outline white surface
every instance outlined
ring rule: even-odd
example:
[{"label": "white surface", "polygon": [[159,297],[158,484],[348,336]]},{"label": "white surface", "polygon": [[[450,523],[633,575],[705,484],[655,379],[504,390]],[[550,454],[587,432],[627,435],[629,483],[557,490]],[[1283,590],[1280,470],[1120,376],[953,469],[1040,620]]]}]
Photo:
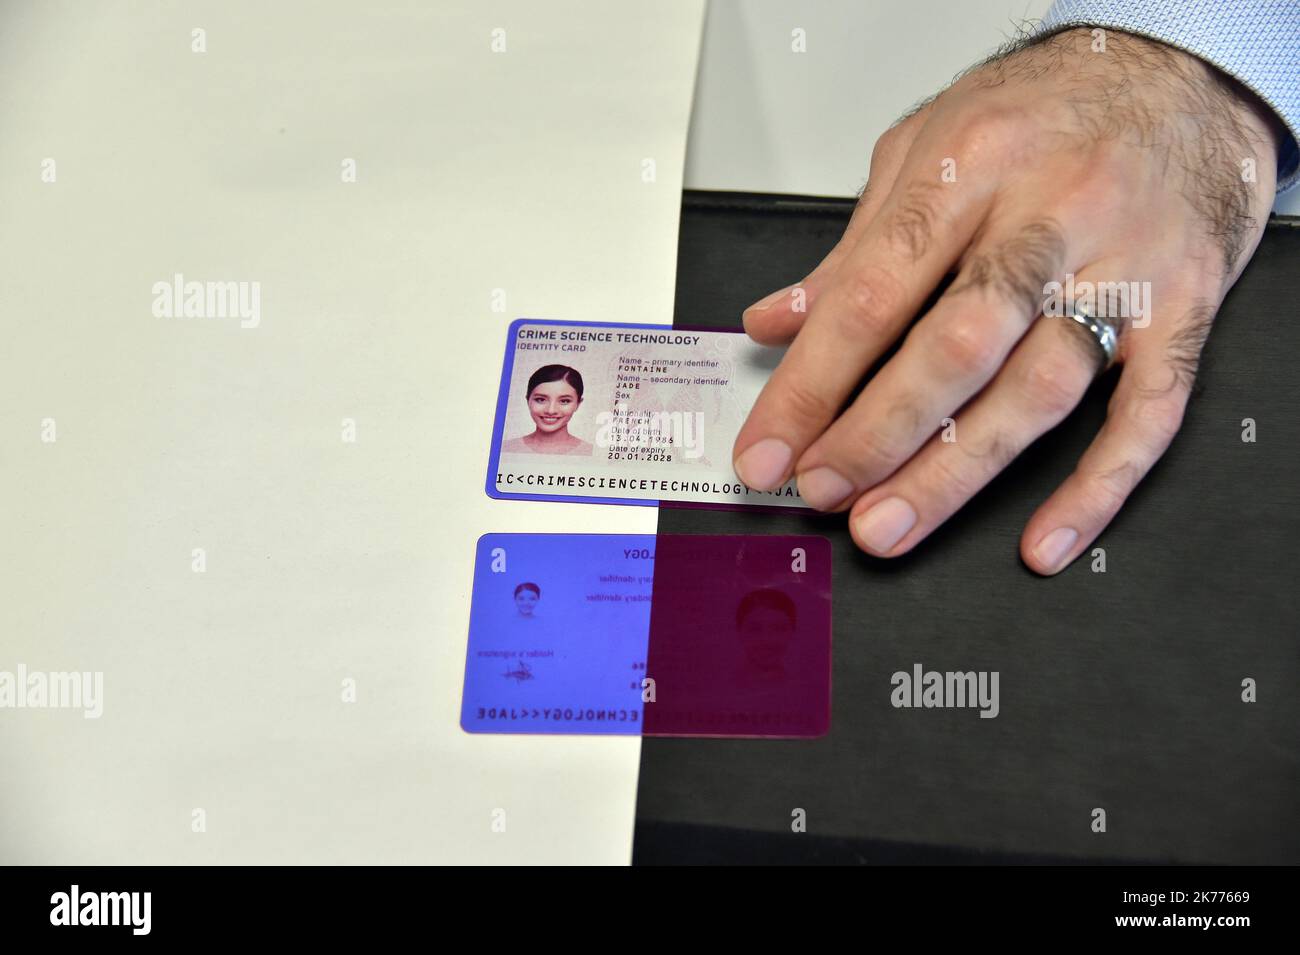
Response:
[{"label": "white surface", "polygon": [[[630,856],[639,740],[469,736],[457,727],[475,541],[486,530],[654,532],[654,509],[490,501],[483,485],[505,330],[515,315],[648,322],[671,317],[683,146],[702,15],[700,3],[440,3],[76,3],[7,5],[0,28],[0,250],[6,341],[1,353],[0,669],[103,670],[104,716],[94,721],[68,710],[0,710],[0,861],[56,863],[273,862],[626,862]],[[261,320],[154,318],[152,284],[179,272],[191,279],[261,282]],[[191,28],[207,29],[207,53],[191,53]],[[358,182],[341,183],[343,158],[357,159]],[[494,27],[506,28],[507,53],[489,51]],[[357,443],[342,442],[342,418],[356,419]],[[341,702],[343,679],[357,680],[357,703]],[[57,443],[41,443],[44,418],[56,419]],[[207,573],[192,572],[192,549],[206,549]],[[57,160],[57,182],[41,182],[44,158]],[[656,159],[657,182],[642,182],[642,159]],[[196,808],[206,810],[206,833],[190,831]],[[493,809],[506,810],[506,832],[492,832]],[[506,311],[490,309],[492,290],[506,290]]]},{"label": "white surface", "polygon": [[[841,196],[854,196],[865,182],[872,144],[908,108],[944,87],[954,76],[1016,34],[1015,24],[1043,17],[1051,0],[762,0],[710,0],[687,154],[687,188]],[[1300,215],[1300,188],[1279,202],[1278,211]],[[792,30],[804,30],[807,52],[792,52]]]}]

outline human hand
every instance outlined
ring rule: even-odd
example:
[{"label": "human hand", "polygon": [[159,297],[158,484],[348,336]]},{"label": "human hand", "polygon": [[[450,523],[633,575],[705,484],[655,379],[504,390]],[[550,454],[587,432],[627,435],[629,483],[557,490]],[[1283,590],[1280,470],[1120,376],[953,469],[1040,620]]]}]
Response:
[{"label": "human hand", "polygon": [[[1137,36],[1072,28],[977,67],[881,137],[871,156],[870,178],[843,238],[803,282],[773,294],[745,310],[745,331],[764,344],[792,343],[737,436],[733,457],[737,474],[751,488],[771,490],[796,475],[803,499],[820,510],[847,511],[857,546],[882,558],[905,554],[931,533],[1031,443],[1073,410],[1099,371],[1101,348],[1088,330],[1067,318],[1041,317],[1061,301],[1053,282],[1085,299],[1089,283],[1123,283],[1133,296],[1098,295],[1092,308],[1121,328],[1117,361],[1123,364],[1105,424],[1075,470],[1030,519],[1019,542],[1023,561],[1038,574],[1056,574],[1088,547],[1167,447],[1181,423],[1202,347],[1221,302],[1259,242],[1275,192],[1277,122],[1251,93],[1190,54]],[[906,332],[901,346],[845,407],[865,373]],[[919,310],[954,272],[951,284],[908,331]]]}]

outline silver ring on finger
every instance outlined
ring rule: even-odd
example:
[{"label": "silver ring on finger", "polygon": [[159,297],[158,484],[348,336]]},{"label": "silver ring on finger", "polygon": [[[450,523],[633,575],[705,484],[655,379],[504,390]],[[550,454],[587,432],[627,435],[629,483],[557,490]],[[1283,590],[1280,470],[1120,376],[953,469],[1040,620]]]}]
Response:
[{"label": "silver ring on finger", "polygon": [[1101,352],[1101,366],[1099,373],[1106,371],[1114,364],[1119,352],[1120,327],[1111,319],[1098,316],[1091,306],[1083,302],[1071,300],[1065,302],[1061,317],[1075,323],[1085,329],[1095,340]]}]

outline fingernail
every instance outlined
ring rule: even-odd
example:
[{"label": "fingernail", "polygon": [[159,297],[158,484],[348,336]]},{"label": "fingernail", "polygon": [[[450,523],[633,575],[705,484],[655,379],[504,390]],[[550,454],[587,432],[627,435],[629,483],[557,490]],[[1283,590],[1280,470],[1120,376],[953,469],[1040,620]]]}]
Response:
[{"label": "fingernail", "polygon": [[769,308],[783,297],[789,294],[796,285],[789,285],[766,296],[745,309],[746,312],[759,311]]},{"label": "fingernail", "polygon": [[867,549],[879,555],[887,554],[917,523],[917,513],[907,501],[899,497],[890,497],[874,505],[855,521],[855,530]]},{"label": "fingernail", "polygon": [[799,493],[806,503],[818,510],[829,510],[844,501],[854,491],[854,485],[836,471],[828,467],[819,467],[798,476],[797,485]]},{"label": "fingernail", "polygon": [[1051,532],[1041,539],[1033,551],[1034,556],[1039,563],[1047,568],[1049,573],[1056,573],[1064,567],[1066,557],[1078,539],[1078,531],[1068,527],[1062,527]]},{"label": "fingernail", "polygon": [[756,490],[773,490],[783,483],[792,460],[792,449],[784,442],[774,437],[758,441],[739,456],[734,463],[734,468],[739,478],[748,486]]}]

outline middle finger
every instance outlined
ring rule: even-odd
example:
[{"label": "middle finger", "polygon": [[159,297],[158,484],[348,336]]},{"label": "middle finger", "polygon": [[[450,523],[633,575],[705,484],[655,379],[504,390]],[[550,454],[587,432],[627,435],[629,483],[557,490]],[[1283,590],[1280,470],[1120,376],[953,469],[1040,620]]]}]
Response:
[{"label": "middle finger", "polygon": [[863,494],[853,505],[849,526],[856,542],[865,550],[878,556],[896,556],[911,549],[951,516],[1036,439],[1064,419],[1080,401],[1098,372],[1096,344],[1067,318],[1039,318],[1013,351],[1008,361],[992,383],[957,414],[955,440],[947,443],[936,436],[889,479]]},{"label": "middle finger", "polygon": [[960,255],[977,226],[990,199],[988,192],[949,192],[939,183],[914,177],[898,183],[875,221],[871,224],[836,274],[836,281],[814,304],[805,324],[759,396],[735,442],[734,468],[743,483],[757,490],[771,490],[783,485],[792,472],[795,460],[831,422],[868,367],[888,348]]},{"label": "middle finger", "polygon": [[944,420],[988,382],[1039,312],[1046,283],[1063,275],[1068,254],[1064,232],[1053,219],[1041,219],[992,231],[977,240],[952,285],[911,331],[897,354],[875,375],[855,401],[804,454],[796,464],[800,494],[808,504],[823,511],[846,507],[862,492],[894,473],[942,425]]}]

